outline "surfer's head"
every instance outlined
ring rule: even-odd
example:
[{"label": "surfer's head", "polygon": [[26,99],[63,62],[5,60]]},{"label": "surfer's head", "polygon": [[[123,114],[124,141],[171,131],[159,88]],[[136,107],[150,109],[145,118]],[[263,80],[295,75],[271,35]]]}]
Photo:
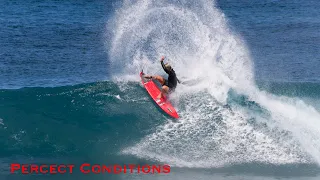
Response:
[{"label": "surfer's head", "polygon": [[166,63],[165,66],[167,70],[171,71],[172,69],[171,65],[168,63]]}]

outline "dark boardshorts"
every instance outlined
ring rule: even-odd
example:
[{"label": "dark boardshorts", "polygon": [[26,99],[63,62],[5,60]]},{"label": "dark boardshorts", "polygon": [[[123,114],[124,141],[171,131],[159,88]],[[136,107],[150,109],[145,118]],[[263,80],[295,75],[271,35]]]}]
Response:
[{"label": "dark boardshorts", "polygon": [[163,85],[167,86],[168,88],[169,86],[169,93],[174,91],[176,87],[177,86],[171,83],[166,79],[165,80],[165,81]]}]

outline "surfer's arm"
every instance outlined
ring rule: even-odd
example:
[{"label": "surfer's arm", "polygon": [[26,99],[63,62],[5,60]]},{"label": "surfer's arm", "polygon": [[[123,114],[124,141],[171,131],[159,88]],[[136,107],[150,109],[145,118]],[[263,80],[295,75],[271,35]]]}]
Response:
[{"label": "surfer's arm", "polygon": [[169,73],[169,71],[165,66],[163,62],[164,61],[161,61],[161,65],[164,70],[168,75]]}]

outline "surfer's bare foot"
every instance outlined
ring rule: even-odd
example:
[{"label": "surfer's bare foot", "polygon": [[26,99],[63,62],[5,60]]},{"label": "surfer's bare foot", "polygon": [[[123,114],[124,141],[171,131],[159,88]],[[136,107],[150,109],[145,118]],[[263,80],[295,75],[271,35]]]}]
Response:
[{"label": "surfer's bare foot", "polygon": [[152,76],[148,75],[144,75],[144,78],[148,79],[152,79]]},{"label": "surfer's bare foot", "polygon": [[157,96],[157,100],[158,98],[160,100],[162,96],[162,93],[161,93]]}]

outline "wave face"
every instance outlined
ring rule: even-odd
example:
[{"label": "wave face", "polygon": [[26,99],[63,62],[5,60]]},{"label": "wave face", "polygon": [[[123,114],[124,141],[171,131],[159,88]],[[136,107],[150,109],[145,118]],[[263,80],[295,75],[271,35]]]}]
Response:
[{"label": "wave face", "polygon": [[[182,118],[177,122],[167,120],[164,124],[157,126],[153,132],[145,136],[138,142],[128,147],[122,149],[122,153],[136,156],[143,159],[149,159],[169,163],[173,166],[182,167],[197,167],[206,168],[256,162],[276,164],[301,163],[313,163],[320,164],[320,114],[316,107],[298,97],[290,97],[272,94],[258,88],[254,81],[253,64],[245,44],[237,34],[229,29],[223,13],[210,1],[205,0],[193,1],[138,0],[138,1],[125,1],[115,14],[114,19],[109,22],[114,37],[110,43],[109,53],[114,81],[139,81],[138,72],[143,69],[148,73],[160,73],[161,69],[158,60],[161,55],[166,55],[180,78],[191,83],[187,85],[180,85],[171,98]],[[131,86],[121,84],[123,88]]]},{"label": "wave face", "polygon": [[[9,162],[14,161],[25,161],[31,163],[44,163],[60,161],[66,163],[81,161],[90,161],[94,163],[140,163],[149,161],[167,163],[176,167],[220,167],[225,168],[230,165],[236,165],[245,166],[249,163],[264,163],[276,165],[295,164],[312,164],[316,162],[314,156],[305,149],[295,133],[302,129],[306,130],[304,136],[306,141],[312,128],[307,129],[307,126],[295,127],[296,131],[290,130],[291,126],[282,124],[272,117],[272,112],[248,96],[239,94],[233,90],[228,91],[227,105],[222,104],[213,98],[211,94],[204,91],[195,93],[183,94],[179,97],[172,98],[181,114],[182,118],[177,121],[170,119],[158,109],[138,82],[115,83],[111,82],[103,82],[51,88],[26,88],[15,90],[0,90],[0,120],[1,148],[1,161]],[[310,104],[319,104],[320,96],[311,91],[320,89],[320,85],[306,83],[298,89],[297,94],[302,94],[303,96],[292,95],[291,87],[296,87],[301,84],[287,83],[289,84],[261,84],[260,88],[274,93],[276,97],[295,96],[290,99],[302,99]],[[310,145],[316,142],[304,142]],[[133,155],[137,157],[126,156],[125,154]],[[305,104],[300,100],[301,104]]]},{"label": "wave face", "polygon": [[[127,83],[128,88],[124,89],[119,89],[118,85],[112,82],[102,82],[104,83],[81,84],[82,85],[48,88],[24,88],[16,90],[0,90],[0,118],[1,150],[0,161],[6,160],[9,163],[15,162],[44,163],[57,163],[61,161],[64,163],[70,163],[91,161],[94,163],[108,163],[117,162],[129,163],[130,161],[124,157],[118,162],[117,153],[121,148],[125,147],[141,138],[149,133],[152,128],[160,123],[159,114],[146,94],[137,83]],[[144,112],[148,112],[146,117]],[[5,171],[10,170],[5,167]]]}]

